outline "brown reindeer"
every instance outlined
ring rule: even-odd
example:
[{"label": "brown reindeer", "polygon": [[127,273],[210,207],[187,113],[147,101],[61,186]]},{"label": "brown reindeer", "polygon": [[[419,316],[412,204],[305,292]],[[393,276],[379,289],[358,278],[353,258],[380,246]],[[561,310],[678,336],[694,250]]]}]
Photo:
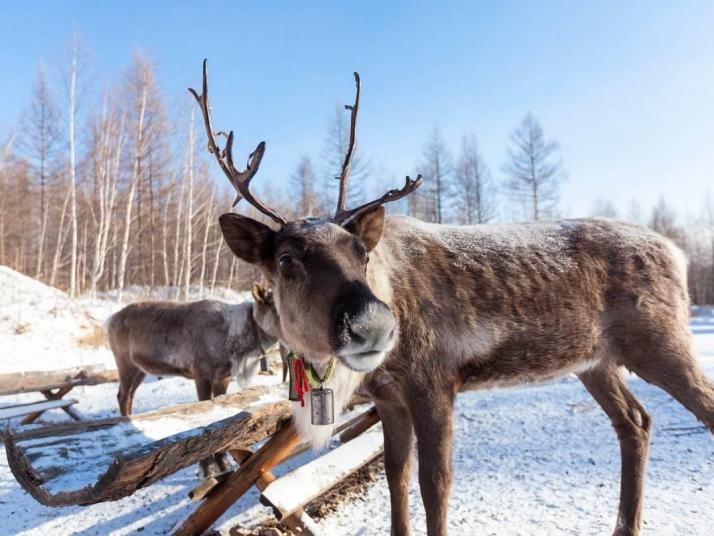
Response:
[{"label": "brown reindeer", "polygon": [[[335,355],[340,365],[333,381],[338,407],[360,383],[373,395],[384,427],[386,476],[390,487],[393,534],[408,534],[408,486],[414,433],[417,441],[419,480],[429,535],[445,535],[451,471],[452,418],[454,398],[459,391],[548,380],[574,371],[610,418],[620,441],[622,471],[619,510],[615,535],[638,534],[651,420],[621,377],[625,368],[667,391],[714,432],[714,390],[701,371],[694,356],[688,329],[686,263],[680,251],[668,240],[644,228],[601,219],[584,219],[528,224],[462,227],[427,224],[407,217],[385,217],[384,203],[404,197],[420,185],[419,179],[355,209],[344,208],[350,162],[354,150],[359,96],[359,77],[352,115],[350,142],[342,170],[337,211],[333,218],[287,220],[252,196],[248,187],[263,157],[265,144],[259,144],[244,172],[234,168],[231,132],[223,149],[218,148],[210,122],[205,64],[202,95],[193,92],[203,112],[210,150],[239,194],[278,225],[272,227],[236,213],[225,214],[219,219],[226,242],[238,257],[259,267],[273,287],[284,341],[317,367],[324,367]],[[326,436],[303,417],[310,408],[296,409],[297,427],[318,441]]]},{"label": "brown reindeer", "polygon": [[[279,322],[270,290],[256,284],[253,288],[254,303],[229,304],[212,300],[205,300],[182,304],[167,302],[144,302],[128,305],[108,319],[108,336],[119,374],[118,402],[121,415],[131,415],[134,393],[147,374],[182,376],[195,381],[199,401],[225,394],[232,377],[246,377],[257,368],[260,357],[275,344],[280,333]],[[224,455],[215,455],[215,464],[205,461],[200,465],[204,474],[226,471],[227,467]]]}]

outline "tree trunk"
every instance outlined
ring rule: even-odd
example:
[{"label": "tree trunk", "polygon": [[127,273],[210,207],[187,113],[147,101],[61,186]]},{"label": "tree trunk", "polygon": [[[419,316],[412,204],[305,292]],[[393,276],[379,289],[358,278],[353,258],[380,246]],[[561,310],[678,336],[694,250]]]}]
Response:
[{"label": "tree trunk", "polygon": [[124,231],[121,248],[119,261],[118,280],[118,301],[121,302],[123,289],[125,282],[127,260],[128,256],[133,200],[139,178],[140,170],[140,164],[143,146],[143,127],[147,98],[147,90],[146,85],[142,85],[136,128],[136,134],[134,158],[130,188],[127,195],[127,200],[126,209],[124,217]]},{"label": "tree trunk", "polygon": [[76,101],[77,65],[77,38],[74,34],[72,45],[72,52],[70,80],[69,108],[68,112],[69,116],[69,160],[70,182],[71,241],[71,254],[70,273],[69,294],[71,298],[76,297],[77,289],[77,284],[76,280],[77,276],[78,234],[78,221],[76,191],[76,161],[75,135]]},{"label": "tree trunk", "polygon": [[193,206],[194,161],[194,119],[195,113],[193,109],[190,116],[189,137],[188,160],[188,177],[187,200],[185,239],[185,259],[186,265],[184,285],[184,301],[188,301],[190,288],[192,259],[192,228]]}]

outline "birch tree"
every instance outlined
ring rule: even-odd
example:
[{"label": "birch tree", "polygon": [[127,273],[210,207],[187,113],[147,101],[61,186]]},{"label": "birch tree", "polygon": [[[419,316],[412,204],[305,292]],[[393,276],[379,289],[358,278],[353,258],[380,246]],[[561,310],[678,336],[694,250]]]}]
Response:
[{"label": "birch tree", "polygon": [[144,151],[144,123],[148,94],[148,72],[144,69],[138,69],[135,89],[133,117],[134,127],[133,153],[130,182],[126,198],[123,226],[123,234],[119,258],[119,264],[117,280],[118,288],[118,300],[121,301],[125,283],[127,263],[129,252],[129,242],[135,193],[138,185]]},{"label": "birch tree", "polygon": [[75,297],[77,293],[77,283],[78,225],[77,202],[76,191],[77,187],[76,168],[76,141],[75,130],[77,106],[78,47],[77,37],[76,33],[72,36],[69,81],[68,106],[67,114],[68,120],[69,162],[69,191],[71,238],[71,256],[69,293],[70,297]]},{"label": "birch tree", "polygon": [[93,205],[97,206],[95,218],[95,239],[90,274],[90,295],[95,298],[99,281],[104,274],[110,235],[114,223],[113,219],[116,207],[122,150],[124,141],[124,115],[117,118],[118,112],[114,110],[108,110],[107,98],[105,98],[101,117],[94,130],[94,146],[92,164],[93,169],[94,187]]},{"label": "birch tree", "polygon": [[192,262],[192,242],[193,216],[194,174],[195,136],[194,122],[195,120],[195,111],[192,107],[190,116],[189,129],[188,146],[187,175],[186,203],[187,201],[186,213],[184,245],[185,249],[184,256],[185,261],[184,300],[188,300],[190,289]]}]

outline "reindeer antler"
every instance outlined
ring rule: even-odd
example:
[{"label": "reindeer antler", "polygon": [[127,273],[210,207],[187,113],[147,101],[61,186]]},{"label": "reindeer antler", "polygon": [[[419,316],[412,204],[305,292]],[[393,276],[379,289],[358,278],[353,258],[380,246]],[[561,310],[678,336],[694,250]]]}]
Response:
[{"label": "reindeer antler", "polygon": [[361,84],[359,73],[355,72],[353,73],[355,80],[356,88],[355,101],[353,105],[345,105],[344,108],[351,111],[351,116],[350,135],[348,147],[342,167],[341,173],[339,178],[340,184],[339,189],[337,209],[337,214],[346,210],[346,203],[347,199],[349,175],[351,168],[351,162],[356,147],[357,119],[359,107]]},{"label": "reindeer antler", "polygon": [[369,211],[380,205],[398,200],[410,194],[420,187],[423,181],[421,175],[417,175],[416,179],[412,179],[407,175],[404,186],[399,189],[392,189],[379,198],[355,208],[338,212],[333,219],[333,222],[343,226],[347,224],[359,215]]},{"label": "reindeer antler", "polygon": [[[208,149],[215,157],[224,173],[237,192],[237,196],[233,204],[234,207],[243,197],[258,210],[276,222],[282,225],[287,223],[286,219],[258,200],[249,190],[250,182],[258,170],[265,151],[265,142],[260,142],[254,151],[250,154],[245,171],[240,171],[234,166],[232,152],[234,136],[233,130],[227,134],[221,131],[214,133],[211,123],[210,109],[208,99],[207,68],[207,59],[203,60],[203,75],[202,92],[200,96],[194,89],[188,88],[198,103],[203,115],[208,141]],[[221,150],[215,139],[215,134],[226,136],[226,146]]]},{"label": "reindeer antler", "polygon": [[339,179],[340,183],[337,206],[333,222],[344,226],[357,216],[372,209],[377,206],[400,199],[416,190],[422,183],[422,178],[420,174],[413,180],[407,175],[405,185],[400,189],[391,189],[380,198],[353,209],[346,209],[349,175],[356,145],[357,121],[361,89],[361,82],[359,74],[355,71],[354,75],[356,87],[355,101],[353,105],[345,105],[345,109],[351,111],[350,139]]}]

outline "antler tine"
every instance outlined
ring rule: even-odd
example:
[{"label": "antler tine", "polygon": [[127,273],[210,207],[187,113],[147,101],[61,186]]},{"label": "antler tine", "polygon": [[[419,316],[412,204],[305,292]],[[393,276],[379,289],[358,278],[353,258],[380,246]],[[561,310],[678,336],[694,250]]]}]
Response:
[{"label": "antler tine", "polygon": [[233,207],[243,198],[261,212],[276,222],[282,225],[286,224],[287,220],[258,200],[249,190],[250,182],[257,172],[263,157],[265,149],[265,142],[260,142],[254,151],[250,154],[245,171],[240,171],[234,166],[232,153],[234,136],[233,131],[229,131],[224,149],[220,149],[215,139],[215,134],[226,134],[224,133],[214,133],[211,122],[210,109],[208,98],[207,65],[207,60],[203,59],[203,68],[202,92],[200,96],[194,89],[189,88],[189,92],[194,96],[201,110],[208,140],[208,149],[215,157],[219,165],[231,184],[236,189],[237,195]]},{"label": "antler tine", "polygon": [[347,153],[346,153],[339,179],[340,183],[337,208],[335,218],[339,218],[341,213],[346,210],[346,206],[348,190],[348,184],[352,158],[356,147],[357,119],[359,108],[361,85],[359,73],[354,72],[355,83],[356,87],[355,101],[353,105],[345,105],[345,110],[351,110],[351,116],[350,135]]},{"label": "antler tine", "polygon": [[391,189],[381,197],[375,200],[362,205],[356,208],[342,211],[335,217],[334,222],[343,226],[347,224],[359,215],[371,210],[376,207],[386,203],[396,201],[408,195],[418,189],[421,185],[423,181],[421,175],[417,175],[416,179],[412,179],[407,175],[404,186],[400,189]]}]

